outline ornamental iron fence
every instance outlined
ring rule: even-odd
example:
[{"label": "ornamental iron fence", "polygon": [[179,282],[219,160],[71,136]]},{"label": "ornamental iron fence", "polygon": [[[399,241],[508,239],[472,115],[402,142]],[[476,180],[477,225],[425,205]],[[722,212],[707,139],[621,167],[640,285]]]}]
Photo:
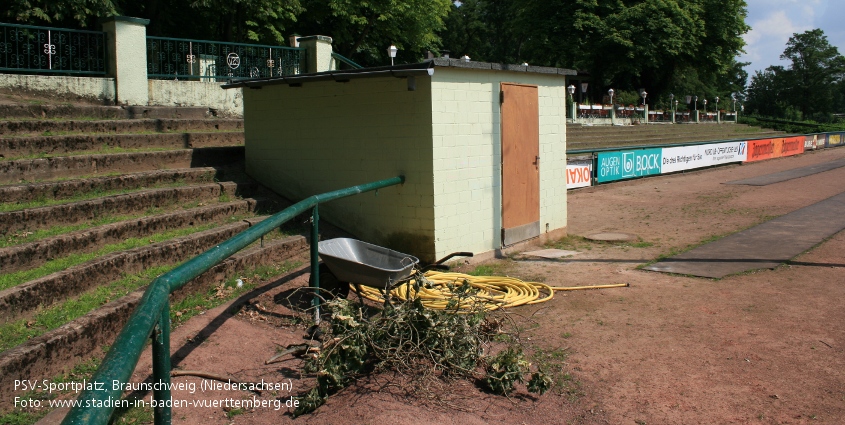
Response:
[{"label": "ornamental iron fence", "polygon": [[251,78],[264,78],[299,74],[300,70],[307,69],[305,49],[299,48],[209,41],[180,39],[147,36],[147,46],[148,78],[163,79],[175,79],[221,81]]},{"label": "ornamental iron fence", "polygon": [[0,71],[18,71],[22,72],[79,75],[105,75],[107,66],[106,34],[101,31],[89,31],[0,23]]}]

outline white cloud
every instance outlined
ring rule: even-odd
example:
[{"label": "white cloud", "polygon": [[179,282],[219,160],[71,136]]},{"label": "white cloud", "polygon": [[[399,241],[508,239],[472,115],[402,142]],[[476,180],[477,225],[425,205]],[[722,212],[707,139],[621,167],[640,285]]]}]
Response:
[{"label": "white cloud", "polygon": [[[788,40],[794,33],[799,33],[812,28],[812,19],[807,19],[803,13],[790,14],[786,9],[774,10],[770,8],[768,12],[763,18],[752,21],[750,16],[748,24],[753,28],[743,37],[746,43],[745,54],[740,57],[740,61],[750,62],[749,71],[761,70],[771,65],[782,63],[779,58]],[[797,7],[798,11],[804,7]]]}]

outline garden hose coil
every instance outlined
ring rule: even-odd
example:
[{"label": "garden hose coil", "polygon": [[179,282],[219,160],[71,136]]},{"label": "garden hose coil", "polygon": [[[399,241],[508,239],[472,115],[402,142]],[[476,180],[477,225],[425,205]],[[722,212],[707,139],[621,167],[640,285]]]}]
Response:
[{"label": "garden hose coil", "polygon": [[[598,289],[620,287],[627,287],[628,283],[620,284],[568,287],[554,287],[538,282],[526,282],[512,277],[492,276],[474,276],[461,273],[429,271],[424,274],[426,282],[419,284],[413,278],[392,288],[390,292],[390,297],[399,301],[419,298],[425,307],[433,309],[455,309],[459,311],[469,311],[478,309],[491,310],[545,302],[553,298],[555,291],[566,291],[586,289]],[[385,302],[383,289],[352,283],[349,287],[365,298],[381,303]],[[460,297],[457,293],[465,282],[473,289],[472,296]]]}]

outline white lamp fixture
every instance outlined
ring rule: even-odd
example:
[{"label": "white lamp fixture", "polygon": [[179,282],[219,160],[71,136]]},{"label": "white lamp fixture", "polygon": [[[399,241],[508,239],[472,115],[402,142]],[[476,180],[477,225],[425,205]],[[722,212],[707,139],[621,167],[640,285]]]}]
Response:
[{"label": "white lamp fixture", "polygon": [[615,92],[612,88],[607,91],[609,92],[607,92],[610,98],[610,104],[613,105],[613,97]]},{"label": "white lamp fixture", "polygon": [[391,59],[391,66],[395,65],[394,64],[394,58],[395,58],[398,51],[398,49],[395,45],[391,44],[387,51]]},{"label": "white lamp fixture", "polygon": [[640,94],[643,99],[643,105],[645,105],[646,97],[647,97],[647,93],[644,89]]},{"label": "white lamp fixture", "polygon": [[461,57],[461,61],[462,60],[465,62],[470,62],[471,59],[470,58],[468,55],[465,55]]}]

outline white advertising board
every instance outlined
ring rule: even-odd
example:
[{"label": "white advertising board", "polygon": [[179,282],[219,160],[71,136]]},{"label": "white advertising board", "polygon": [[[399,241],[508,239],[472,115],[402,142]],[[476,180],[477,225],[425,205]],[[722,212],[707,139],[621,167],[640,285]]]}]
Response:
[{"label": "white advertising board", "polygon": [[583,187],[587,187],[591,185],[592,169],[592,161],[573,161],[567,163],[566,171],[567,189]]},{"label": "white advertising board", "polygon": [[667,173],[705,167],[722,164],[745,161],[747,156],[747,141],[732,142],[718,143],[701,145],[663,148],[662,157],[661,173]]}]

